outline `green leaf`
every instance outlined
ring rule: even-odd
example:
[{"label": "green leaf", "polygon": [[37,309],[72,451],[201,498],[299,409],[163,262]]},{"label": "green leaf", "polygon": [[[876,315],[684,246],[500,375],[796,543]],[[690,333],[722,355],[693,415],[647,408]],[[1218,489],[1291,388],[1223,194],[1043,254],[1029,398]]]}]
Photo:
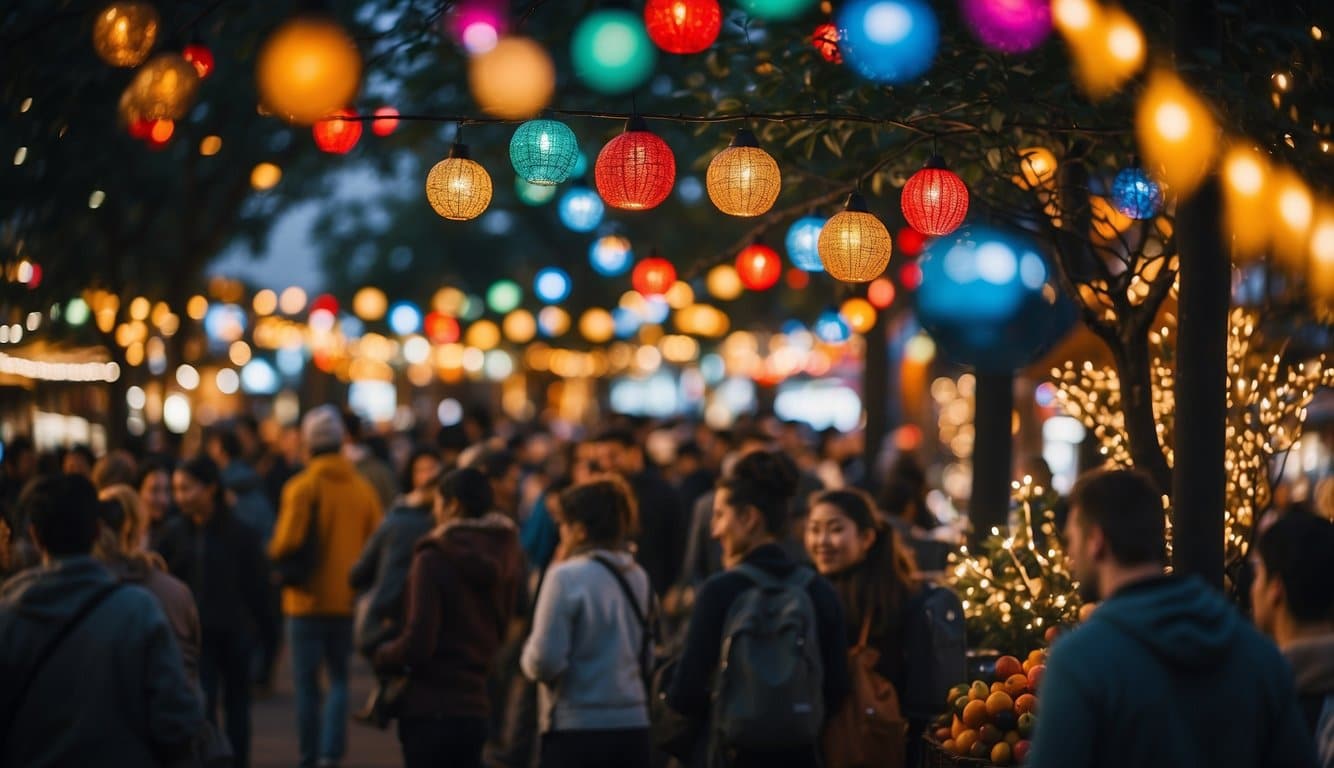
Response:
[{"label": "green leaf", "polygon": [[840,158],[843,156],[843,146],[834,136],[829,133],[824,133],[822,136],[823,142],[832,154]]}]

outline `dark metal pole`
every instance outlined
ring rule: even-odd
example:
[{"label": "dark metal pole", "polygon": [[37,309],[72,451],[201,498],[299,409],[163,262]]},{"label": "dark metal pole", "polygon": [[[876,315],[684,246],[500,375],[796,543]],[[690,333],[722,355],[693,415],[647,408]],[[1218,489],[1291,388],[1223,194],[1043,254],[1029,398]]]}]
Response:
[{"label": "dark metal pole", "polygon": [[[1225,484],[1226,364],[1227,320],[1230,296],[1230,261],[1221,226],[1221,189],[1217,176],[1212,174],[1195,192],[1178,202],[1176,232],[1180,268],[1175,388],[1174,461],[1172,491],[1174,514],[1174,569],[1177,573],[1197,575],[1219,588],[1223,587]],[[1200,61],[1199,53],[1216,47],[1218,18],[1207,0],[1173,0],[1178,66],[1187,72]]]},{"label": "dark metal pole", "polygon": [[879,310],[876,315],[876,323],[865,336],[866,346],[862,396],[866,417],[863,453],[867,484],[873,492],[878,491],[881,479],[877,472],[881,449],[890,426],[889,406],[890,384],[890,357],[888,343],[889,316],[887,310]]},{"label": "dark metal pole", "polygon": [[988,537],[993,526],[1004,531],[1008,518],[1013,456],[1012,422],[1014,373],[978,373],[976,374],[975,433],[973,456],[973,480],[970,504],[970,517],[974,531],[972,544],[975,546]]}]

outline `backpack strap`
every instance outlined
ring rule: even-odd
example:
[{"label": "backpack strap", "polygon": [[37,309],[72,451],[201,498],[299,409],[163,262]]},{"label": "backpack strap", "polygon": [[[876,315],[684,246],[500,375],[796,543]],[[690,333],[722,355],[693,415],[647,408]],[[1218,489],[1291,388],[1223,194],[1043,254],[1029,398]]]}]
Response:
[{"label": "backpack strap", "polygon": [[590,559],[598,563],[609,572],[616,581],[628,602],[642,630],[640,657],[641,673],[644,678],[646,696],[650,693],[649,684],[652,672],[651,653],[656,634],[655,630],[657,610],[651,584],[649,586],[649,606],[647,611],[642,608],[631,586],[618,566],[603,556],[594,554]]},{"label": "backpack strap", "polygon": [[122,586],[119,582],[113,582],[100,587],[82,603],[41,650],[29,667],[25,679],[17,686],[12,710],[5,716],[3,728],[0,728],[0,737],[6,737],[32,686],[42,668],[67,637],[108,597]]}]

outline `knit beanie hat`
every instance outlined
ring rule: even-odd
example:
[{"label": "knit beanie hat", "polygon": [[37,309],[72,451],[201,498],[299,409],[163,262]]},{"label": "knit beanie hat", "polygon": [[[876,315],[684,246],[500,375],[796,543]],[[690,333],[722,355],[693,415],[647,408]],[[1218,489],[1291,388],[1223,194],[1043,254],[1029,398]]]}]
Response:
[{"label": "knit beanie hat", "polygon": [[308,412],[303,418],[301,428],[302,437],[307,449],[312,452],[318,452],[341,448],[346,429],[340,412],[334,405],[322,405]]}]

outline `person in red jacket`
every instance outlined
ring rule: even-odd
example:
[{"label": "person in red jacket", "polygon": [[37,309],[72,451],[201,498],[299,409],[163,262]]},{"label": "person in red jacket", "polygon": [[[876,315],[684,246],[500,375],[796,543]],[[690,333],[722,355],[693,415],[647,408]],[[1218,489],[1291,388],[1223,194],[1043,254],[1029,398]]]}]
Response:
[{"label": "person in red jacket", "polygon": [[408,682],[398,710],[398,732],[406,768],[446,765],[468,768],[480,766],[490,704],[487,692],[487,675],[507,632],[523,567],[516,527],[508,517],[492,511],[493,498],[489,479],[474,469],[459,469],[444,476],[439,483],[434,512],[439,526],[416,544],[407,585],[407,614],[402,635],[380,647],[375,656],[375,668],[383,674],[407,670]]}]

